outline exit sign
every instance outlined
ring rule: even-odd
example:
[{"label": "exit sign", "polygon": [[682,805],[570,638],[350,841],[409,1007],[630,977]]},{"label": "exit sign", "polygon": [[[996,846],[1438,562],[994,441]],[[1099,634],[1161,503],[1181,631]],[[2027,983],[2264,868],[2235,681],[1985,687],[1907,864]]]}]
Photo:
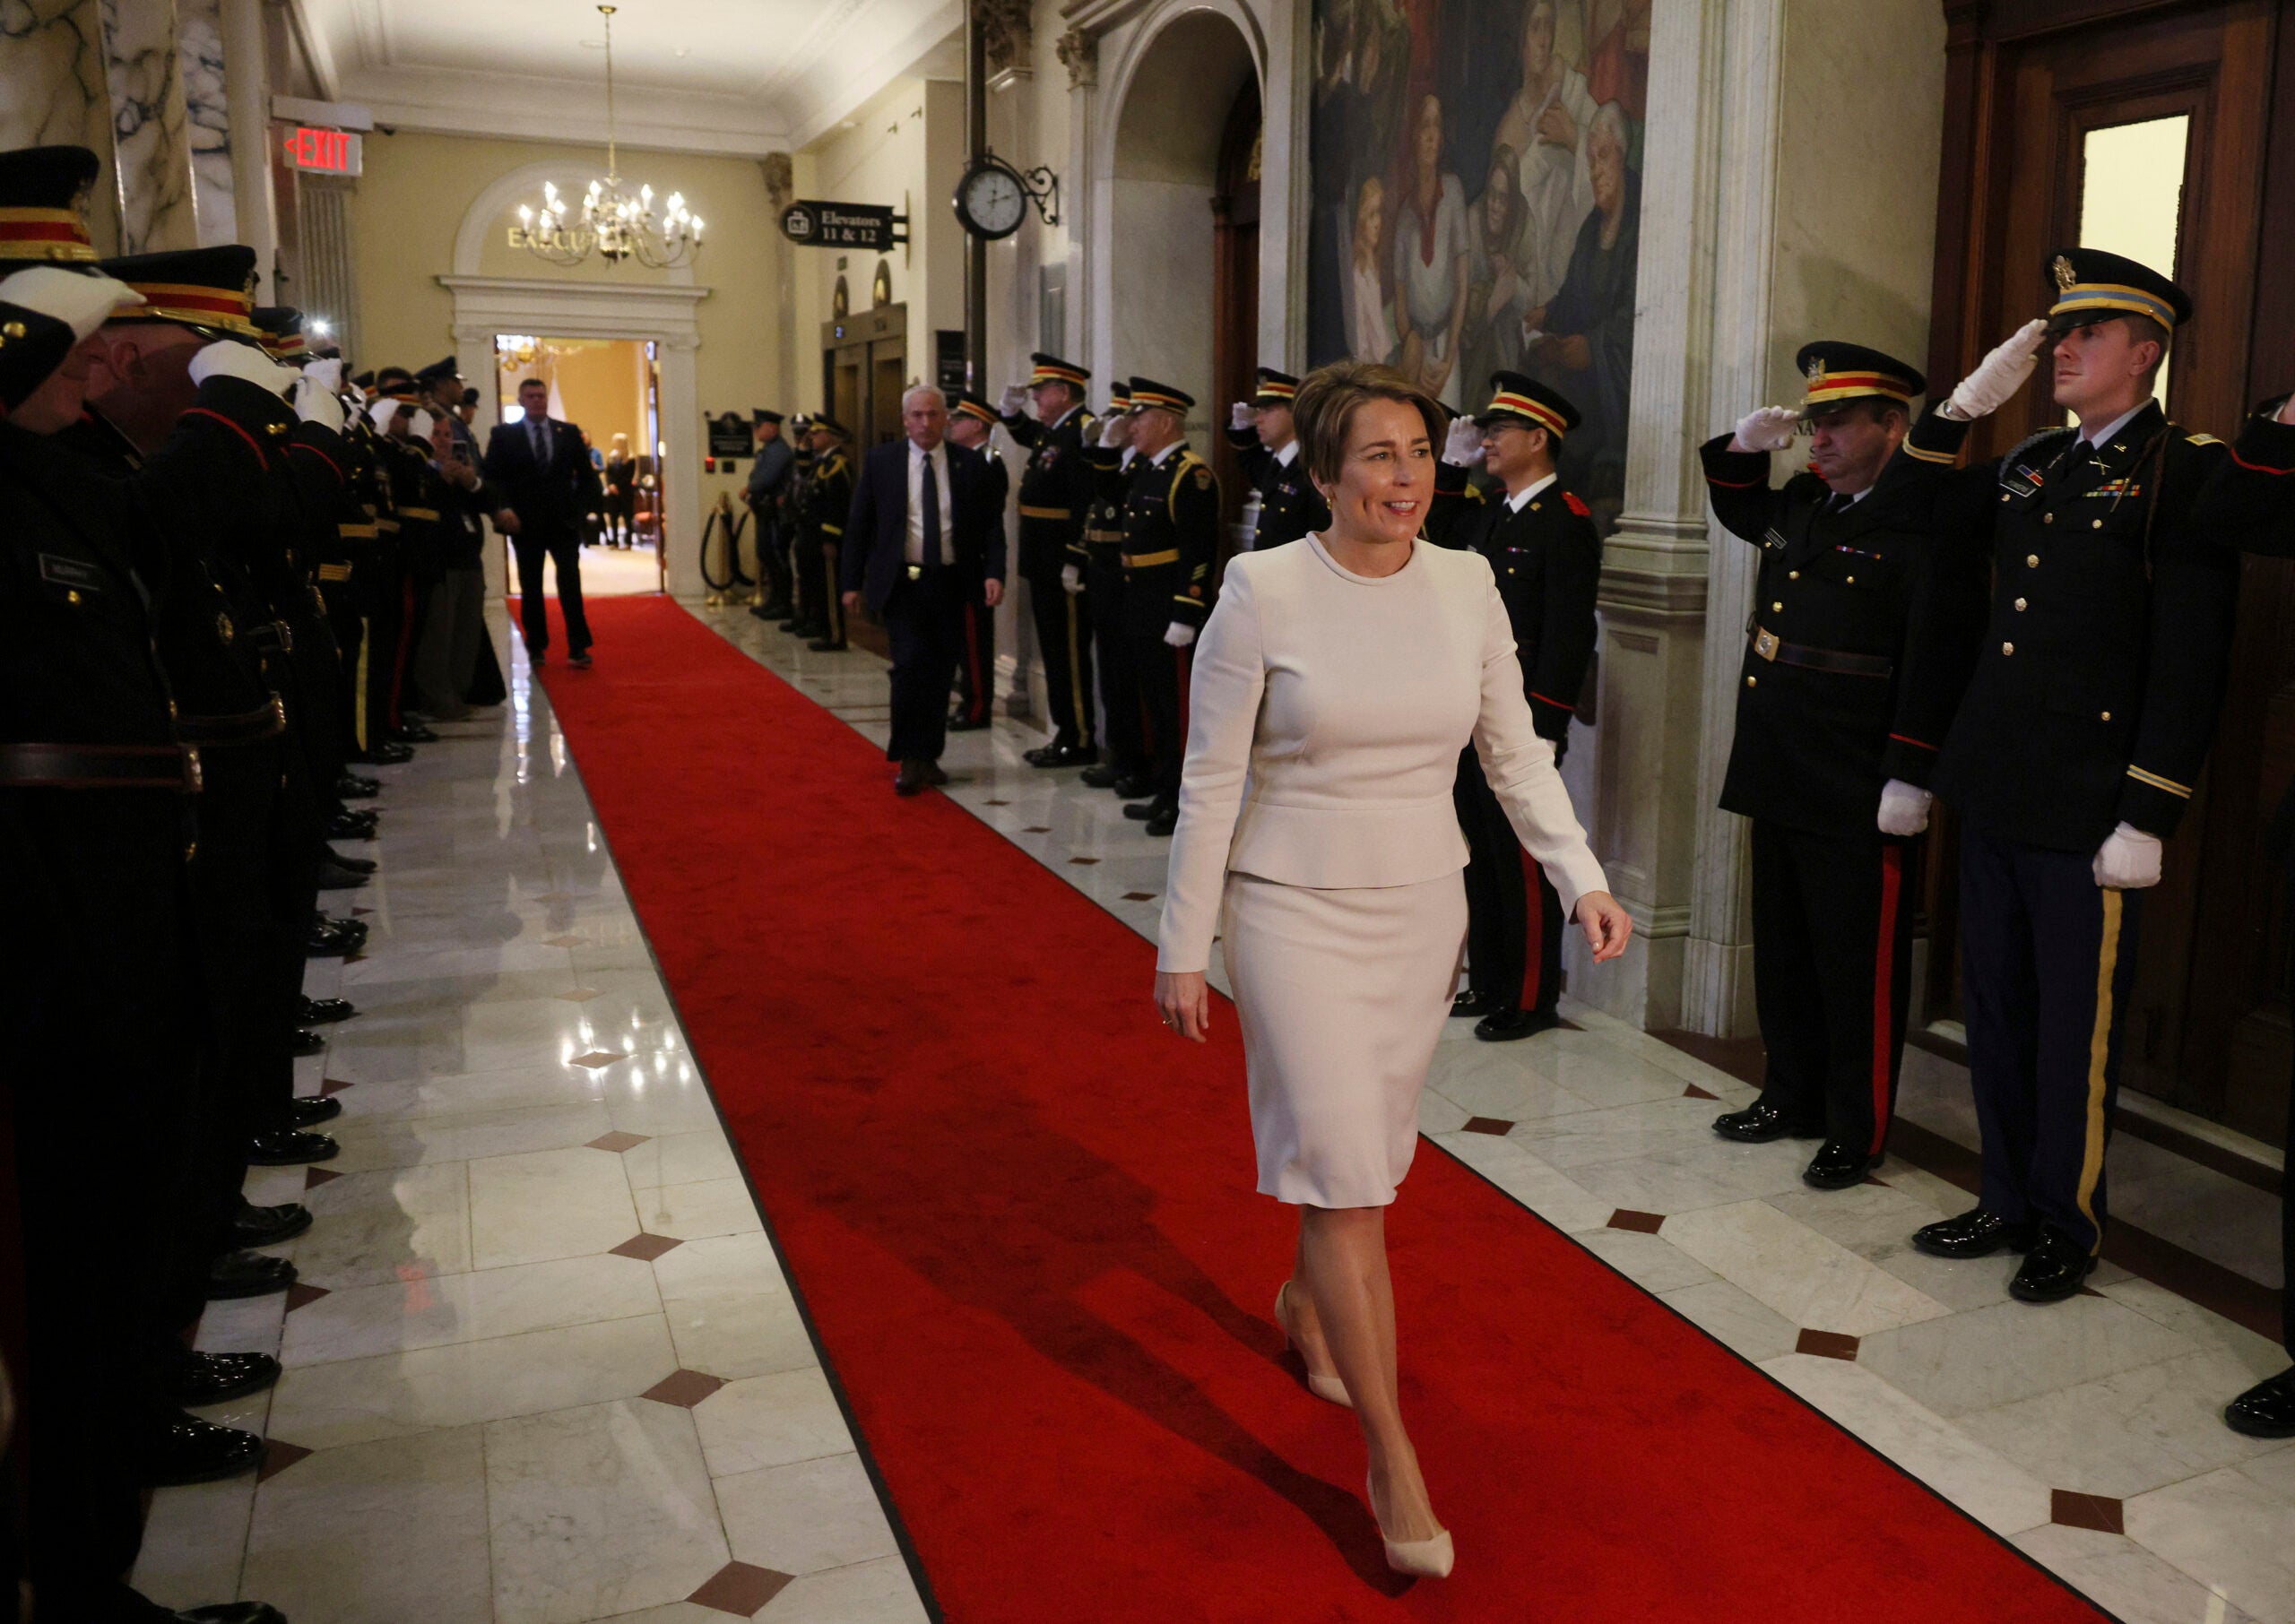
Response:
[{"label": "exit sign", "polygon": [[361,174],[362,137],[356,133],[305,125],[289,125],[282,144],[290,166],[299,170],[355,177]]}]

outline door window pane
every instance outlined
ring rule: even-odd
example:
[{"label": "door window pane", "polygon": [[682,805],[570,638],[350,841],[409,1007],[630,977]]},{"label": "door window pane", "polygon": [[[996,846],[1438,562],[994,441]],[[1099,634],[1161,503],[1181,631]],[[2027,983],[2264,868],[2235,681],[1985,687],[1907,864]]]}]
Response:
[{"label": "door window pane", "polygon": [[[2079,240],[2081,246],[2121,255],[2175,278],[2190,116],[2180,115],[2091,130],[2084,138]],[[2164,408],[2167,401],[2169,378],[2163,370],[2157,393]]]}]

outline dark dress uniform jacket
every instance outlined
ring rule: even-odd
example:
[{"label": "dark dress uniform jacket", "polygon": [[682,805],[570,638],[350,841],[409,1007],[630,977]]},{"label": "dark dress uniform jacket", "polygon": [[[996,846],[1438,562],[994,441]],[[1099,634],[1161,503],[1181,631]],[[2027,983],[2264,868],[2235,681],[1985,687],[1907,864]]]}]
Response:
[{"label": "dark dress uniform jacket", "polygon": [[1475,497],[1430,512],[1427,536],[1437,544],[1479,551],[1489,562],[1510,618],[1536,730],[1559,748],[1565,739],[1597,639],[1596,606],[1602,549],[1600,539],[1585,503],[1555,482],[1514,511],[1502,497]]},{"label": "dark dress uniform jacket", "polygon": [[2234,514],[2247,481],[2227,446],[2170,424],[2153,402],[2094,452],[2074,454],[2076,430],[2051,430],[2025,442],[1995,466],[1967,470],[1953,480],[1941,522],[1990,544],[1994,573],[1989,619],[1973,679],[1934,776],[1936,790],[1986,833],[2037,848],[2092,851],[2123,821],[2161,837],[2174,833],[2211,742],[2227,673],[2239,578]]},{"label": "dark dress uniform jacket", "polygon": [[1018,561],[1021,573],[1032,579],[1056,576],[1066,563],[1083,561],[1082,530],[1091,500],[1094,478],[1086,453],[1086,437],[1096,428],[1091,411],[1078,405],[1055,425],[1046,426],[1023,413],[1001,419],[1015,442],[1029,450],[1029,460],[1022,474],[1018,492]]},{"label": "dark dress uniform jacket", "polygon": [[1173,622],[1200,630],[1211,606],[1218,528],[1219,490],[1212,469],[1182,443],[1170,449],[1160,463],[1135,455],[1130,467],[1124,512],[1122,551],[1125,576],[1123,612],[1128,631],[1135,636],[1157,637]]},{"label": "dark dress uniform jacket", "polygon": [[1260,551],[1328,528],[1331,521],[1327,506],[1305,476],[1303,447],[1285,462],[1260,443],[1254,429],[1228,428],[1227,435],[1242,471],[1260,497],[1251,549]]},{"label": "dark dress uniform jacket", "polygon": [[[904,438],[872,448],[865,456],[860,479],[853,488],[841,560],[843,591],[860,591],[871,613],[880,614],[905,574],[910,442]],[[947,520],[955,569],[964,584],[964,596],[976,597],[985,578],[1003,576],[1005,561],[1003,516],[1006,485],[1001,463],[987,454],[944,441],[951,509]]]},{"label": "dark dress uniform jacket", "polygon": [[808,556],[811,567],[818,567],[821,546],[843,542],[854,490],[853,465],[849,451],[839,446],[818,458],[806,481],[802,494],[801,540],[810,548]]},{"label": "dark dress uniform jacket", "polygon": [[519,540],[535,543],[577,532],[585,514],[602,508],[602,483],[576,428],[556,419],[546,419],[552,442],[549,468],[537,466],[524,418],[497,425],[490,433],[482,467],[485,478],[499,489],[504,502],[520,519]]},{"label": "dark dress uniform jacket", "polygon": [[[1754,610],[1736,691],[1736,734],[1719,803],[1725,810],[1816,834],[1871,835],[1882,787],[1891,778],[1926,788],[1965,684],[1982,615],[1982,557],[1975,549],[1950,549],[1934,531],[1936,492],[1946,473],[1937,462],[1898,455],[1861,501],[1843,511],[1825,512],[1833,493],[1821,479],[1805,471],[1772,490],[1768,453],[1731,452],[1723,436],[1700,448],[1714,511],[1727,530],[1762,549]],[[1856,669],[1823,669],[1823,654],[1848,655]],[[1966,427],[1938,421],[1953,453]]]}]

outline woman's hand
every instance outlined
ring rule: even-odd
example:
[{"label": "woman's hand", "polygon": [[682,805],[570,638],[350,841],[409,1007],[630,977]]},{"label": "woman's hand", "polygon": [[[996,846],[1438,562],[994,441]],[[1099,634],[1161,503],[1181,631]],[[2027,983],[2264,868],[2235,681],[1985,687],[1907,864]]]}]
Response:
[{"label": "woman's hand", "polygon": [[1597,963],[1616,959],[1624,951],[1632,929],[1632,915],[1607,892],[1589,892],[1579,899],[1575,912]]},{"label": "woman's hand", "polygon": [[1155,1000],[1165,1028],[1197,1043],[1208,1041],[1209,1005],[1207,980],[1204,972],[1156,972]]}]

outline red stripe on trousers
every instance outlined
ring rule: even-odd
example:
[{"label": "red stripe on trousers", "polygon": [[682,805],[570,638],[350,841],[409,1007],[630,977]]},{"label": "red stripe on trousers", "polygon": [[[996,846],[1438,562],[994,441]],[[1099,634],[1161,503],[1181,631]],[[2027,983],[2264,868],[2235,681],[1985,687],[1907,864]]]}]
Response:
[{"label": "red stripe on trousers", "polygon": [[1526,1010],[1537,1010],[1542,986],[1543,932],[1543,902],[1541,889],[1541,870],[1534,859],[1516,841],[1515,845],[1522,864],[1528,920],[1523,981],[1518,1007]]},{"label": "red stripe on trousers", "polygon": [[1892,843],[1883,847],[1882,891],[1874,994],[1873,1088],[1874,1129],[1869,1155],[1881,1155],[1890,1120],[1890,1078],[1893,1029],[1892,992],[1894,938],[1901,891],[1902,846]]}]

